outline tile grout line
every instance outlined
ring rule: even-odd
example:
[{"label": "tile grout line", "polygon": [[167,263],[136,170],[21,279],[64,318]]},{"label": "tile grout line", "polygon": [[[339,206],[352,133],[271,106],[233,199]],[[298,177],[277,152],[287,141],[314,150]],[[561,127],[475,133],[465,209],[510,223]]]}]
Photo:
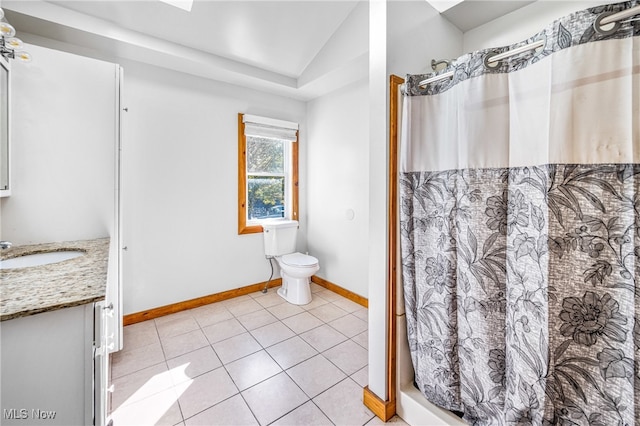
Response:
[{"label": "tile grout line", "polygon": [[[351,377],[347,376],[325,390],[321,392],[313,398],[311,400],[325,416],[335,425],[335,422],[331,418],[328,413],[325,413],[320,406],[318,406],[314,400],[312,400],[323,394],[330,391],[330,390],[346,380],[351,379],[349,378]],[[372,419],[370,418],[365,424],[369,422]],[[357,382],[353,381],[358,386]]]},{"label": "tile grout line", "polygon": [[[259,340],[258,343],[262,349],[270,358],[279,367],[281,371],[274,375],[254,384],[246,389],[238,391],[245,402],[245,403],[253,415],[256,420],[258,420],[256,415],[244,397],[243,392],[256,386],[282,373],[284,373],[291,381],[307,398],[304,402],[293,408],[287,412],[284,413],[279,417],[267,424],[272,424],[276,422],[299,408],[308,402],[312,402],[312,397],[307,394],[289,373],[288,370],[314,357],[323,354],[310,344],[310,346],[318,353],[312,357],[302,361],[286,369],[282,368],[282,367],[272,356],[267,350],[267,349],[285,341],[293,338],[298,337],[304,341],[309,344],[304,338],[300,337],[300,335],[293,330],[284,323],[284,319],[290,318],[305,312],[300,312],[300,313],[292,315],[288,317],[282,318],[275,318],[278,320],[273,323],[258,327],[254,330],[273,324],[280,322],[286,329],[291,331],[294,335],[289,338],[273,344],[269,346],[264,346]],[[323,323],[314,328],[322,327],[320,326],[324,325],[330,325],[322,319],[317,318]],[[256,336],[252,334],[250,329],[249,332],[253,338],[257,340]],[[222,364],[227,372],[231,378],[231,376],[226,368],[226,364]],[[341,370],[339,370],[348,378],[349,376]],[[325,413],[320,410],[328,419],[330,419]],[[314,314],[306,310],[304,311],[312,315]],[[312,329],[304,331],[306,332]],[[253,354],[251,354],[244,357],[249,356]],[[237,385],[235,386],[239,389]],[[258,421],[259,425],[261,423]],[[323,356],[325,359],[327,358]],[[331,361],[327,359],[329,362]],[[234,362],[238,360],[234,360]],[[328,302],[331,303],[333,302]],[[265,309],[267,308],[262,308]],[[233,377],[232,380],[233,382]],[[235,385],[235,380],[234,383]]]},{"label": "tile grout line", "polygon": [[[342,299],[336,297],[332,300],[327,300],[318,295],[315,296],[327,302],[308,310],[303,308],[303,312],[299,312],[280,318],[268,309],[283,304],[281,303],[267,307],[256,301],[257,298],[250,294],[251,298],[238,301],[233,304],[239,304],[245,302],[252,301],[260,305],[259,309],[241,314],[236,314],[229,310],[228,305],[218,305],[231,315],[231,319],[235,319],[240,325],[244,331],[216,342],[212,343],[205,333],[204,328],[218,324],[226,320],[221,320],[211,324],[203,325],[203,320],[199,321],[196,316],[190,312],[183,317],[192,319],[197,326],[196,328],[173,335],[165,336],[164,340],[160,336],[157,322],[152,319],[155,331],[162,353],[164,366],[170,371],[168,362],[172,359],[189,354],[202,349],[206,347],[210,347],[220,363],[220,366],[206,372],[201,373],[196,376],[189,378],[192,380],[223,367],[225,372],[229,377],[238,392],[197,413],[190,416],[189,419],[228,400],[236,395],[240,395],[243,401],[250,411],[255,420],[259,422],[255,413],[244,397],[243,392],[256,386],[282,373],[286,375],[307,398],[305,401],[282,415],[272,422],[275,422],[311,401],[314,405],[326,418],[331,419],[312,399],[327,392],[348,378],[359,387],[361,387],[352,376],[362,370],[366,365],[357,369],[352,375],[348,374],[336,364],[324,355],[328,351],[346,342],[350,341],[367,351],[369,350],[354,340],[353,338],[367,332],[367,329],[351,337],[345,334],[329,323],[350,315],[362,321],[362,319],[353,313],[357,311],[350,312],[333,303]],[[305,392],[289,373],[288,371],[304,362],[319,355],[320,355],[345,376],[344,378],[312,398]],[[279,368],[279,372],[261,380],[241,391],[240,388],[229,372],[228,367],[231,363],[241,360],[263,350],[272,362]],[[314,350],[315,354],[308,358],[292,365],[285,369],[275,359],[268,349],[285,342],[294,339],[296,337]],[[247,333],[251,338],[256,341],[261,349],[228,362],[223,363],[213,345],[245,333]],[[182,354],[167,358],[167,354],[165,348],[165,340],[192,332],[194,331],[200,331],[204,337],[207,343],[205,346],[188,351]],[[346,339],[336,344],[330,346],[326,348],[321,352],[301,335],[321,327],[326,324],[331,329]],[[252,332],[261,328],[280,323],[287,330],[293,333],[292,336],[276,342],[267,346],[260,342]],[[286,319],[291,318],[307,312],[322,323],[298,333],[284,322]],[[266,311],[275,318],[275,321],[250,329],[238,319],[244,316],[250,315],[262,311]],[[310,311],[324,306],[331,306],[344,312],[344,314],[332,319],[328,321],[320,317],[315,313]],[[184,417],[181,405],[178,397],[176,401],[183,423],[188,419]],[[119,377],[124,377],[130,374],[133,374],[152,366],[146,366]],[[171,378],[172,384],[171,389],[175,390],[177,385]],[[110,374],[111,381],[113,381],[113,368]],[[159,365],[160,363],[152,364]]]}]

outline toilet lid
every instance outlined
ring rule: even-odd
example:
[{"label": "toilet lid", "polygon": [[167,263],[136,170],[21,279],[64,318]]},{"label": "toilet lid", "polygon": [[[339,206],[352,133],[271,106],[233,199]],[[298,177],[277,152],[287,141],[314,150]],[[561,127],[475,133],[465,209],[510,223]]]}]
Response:
[{"label": "toilet lid", "polygon": [[310,267],[318,265],[318,261],[315,257],[296,252],[296,253],[289,254],[282,256],[281,261],[285,264],[290,266],[305,267]]}]

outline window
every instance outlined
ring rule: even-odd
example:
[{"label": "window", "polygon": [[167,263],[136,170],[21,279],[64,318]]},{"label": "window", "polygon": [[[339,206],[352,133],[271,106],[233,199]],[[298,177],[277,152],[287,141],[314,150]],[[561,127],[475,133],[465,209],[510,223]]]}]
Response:
[{"label": "window", "polygon": [[238,137],[239,141],[238,172],[238,234],[245,234],[262,232],[261,221],[277,218],[298,220],[298,124],[289,122],[244,114],[238,114]]}]

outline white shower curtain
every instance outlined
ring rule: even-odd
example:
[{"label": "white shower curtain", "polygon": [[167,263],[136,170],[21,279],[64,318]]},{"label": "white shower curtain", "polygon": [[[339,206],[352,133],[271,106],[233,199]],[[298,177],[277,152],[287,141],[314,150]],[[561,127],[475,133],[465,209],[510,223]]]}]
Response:
[{"label": "white shower curtain", "polygon": [[[427,75],[408,75],[404,97],[400,176],[400,206],[402,269],[409,343],[418,387],[429,400],[445,408],[462,412],[465,420],[474,424],[511,424],[640,425],[640,251],[640,20],[625,18],[613,28],[594,22],[600,17],[640,5],[636,0],[579,11],[560,19],[521,44],[465,54],[442,72],[454,71],[453,78],[420,87]],[[545,46],[490,64],[488,57],[543,39]]]}]

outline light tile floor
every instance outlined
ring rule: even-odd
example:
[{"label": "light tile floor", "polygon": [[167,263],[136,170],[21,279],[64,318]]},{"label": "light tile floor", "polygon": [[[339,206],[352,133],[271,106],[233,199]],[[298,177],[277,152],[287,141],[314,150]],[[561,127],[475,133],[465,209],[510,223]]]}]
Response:
[{"label": "light tile floor", "polygon": [[[368,344],[367,309],[341,296],[312,283],[313,301],[308,305],[298,306],[287,303],[271,288],[266,294],[259,292],[124,327],[124,349],[112,356],[111,381],[113,388],[111,399],[111,416],[114,426],[155,424],[162,425],[374,425],[383,424],[362,403],[362,388],[368,384]],[[406,424],[396,416],[392,423]]]}]

